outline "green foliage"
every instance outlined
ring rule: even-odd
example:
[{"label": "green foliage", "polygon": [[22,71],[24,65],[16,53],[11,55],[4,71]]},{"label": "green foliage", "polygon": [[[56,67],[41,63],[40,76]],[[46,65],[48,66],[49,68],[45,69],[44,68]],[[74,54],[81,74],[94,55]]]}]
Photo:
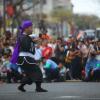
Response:
[{"label": "green foliage", "polygon": [[55,8],[51,14],[52,18],[56,21],[60,21],[64,20],[71,21],[72,19],[72,12],[69,10],[61,8],[57,8],[56,10]]},{"label": "green foliage", "polygon": [[91,15],[90,16],[84,15],[74,15],[73,20],[74,18],[74,21],[79,28],[80,29],[92,28],[96,28],[96,27],[100,26],[100,19],[98,17]]}]

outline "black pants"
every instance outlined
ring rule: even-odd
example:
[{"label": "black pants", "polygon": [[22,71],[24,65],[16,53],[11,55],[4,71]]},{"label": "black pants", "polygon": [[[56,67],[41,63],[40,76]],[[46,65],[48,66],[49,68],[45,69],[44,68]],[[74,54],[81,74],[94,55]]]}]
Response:
[{"label": "black pants", "polygon": [[99,80],[100,82],[100,70],[95,70],[93,76],[91,76],[91,74],[92,68],[89,72],[88,77],[86,80],[87,81],[94,81]]},{"label": "black pants", "polygon": [[59,73],[59,69],[52,69],[54,70],[50,69],[45,69],[45,73],[46,73],[47,80],[52,81],[50,80],[57,79],[57,81],[60,77]]},{"label": "black pants", "polygon": [[95,70],[94,73],[93,78],[94,76],[94,80],[100,80],[100,70]]},{"label": "black pants", "polygon": [[72,68],[71,69],[72,73],[72,77],[75,79],[81,79],[81,75],[82,67],[81,58],[79,57],[75,57],[72,61]]},{"label": "black pants", "polygon": [[[23,71],[24,75],[22,76],[24,76],[22,80],[22,83],[28,84],[32,84],[34,82],[40,82],[41,84],[43,77],[42,73],[39,67],[34,59],[29,57],[19,57],[18,60],[18,64],[20,64],[20,66]],[[25,63],[22,63],[23,62]]]}]

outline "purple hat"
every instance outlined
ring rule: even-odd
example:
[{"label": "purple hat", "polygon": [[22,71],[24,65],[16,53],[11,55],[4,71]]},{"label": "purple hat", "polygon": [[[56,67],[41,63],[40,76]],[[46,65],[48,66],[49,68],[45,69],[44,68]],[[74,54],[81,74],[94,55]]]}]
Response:
[{"label": "purple hat", "polygon": [[32,21],[28,20],[24,20],[26,21],[23,21],[21,26],[23,30],[26,28],[30,27],[31,25],[32,27]]}]

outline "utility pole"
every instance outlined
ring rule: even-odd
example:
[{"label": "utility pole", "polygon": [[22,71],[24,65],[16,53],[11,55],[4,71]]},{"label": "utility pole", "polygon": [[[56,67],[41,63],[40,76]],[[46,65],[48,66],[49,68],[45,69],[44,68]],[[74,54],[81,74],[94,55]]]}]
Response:
[{"label": "utility pole", "polygon": [[3,0],[3,21],[4,33],[5,35],[6,29],[6,0]]}]

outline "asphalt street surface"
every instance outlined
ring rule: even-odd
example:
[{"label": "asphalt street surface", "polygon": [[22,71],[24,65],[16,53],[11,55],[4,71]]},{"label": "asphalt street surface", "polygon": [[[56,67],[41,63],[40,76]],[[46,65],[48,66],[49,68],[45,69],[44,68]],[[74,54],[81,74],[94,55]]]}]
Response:
[{"label": "asphalt street surface", "polygon": [[84,82],[66,82],[64,83],[44,83],[43,82],[42,87],[48,90],[48,92],[44,93],[36,93],[35,90],[35,84],[25,86],[25,89],[28,91],[24,93],[23,93],[17,90],[17,86],[20,84],[0,84],[0,100],[100,100],[100,83],[98,82],[91,83],[87,82],[88,83]]}]

